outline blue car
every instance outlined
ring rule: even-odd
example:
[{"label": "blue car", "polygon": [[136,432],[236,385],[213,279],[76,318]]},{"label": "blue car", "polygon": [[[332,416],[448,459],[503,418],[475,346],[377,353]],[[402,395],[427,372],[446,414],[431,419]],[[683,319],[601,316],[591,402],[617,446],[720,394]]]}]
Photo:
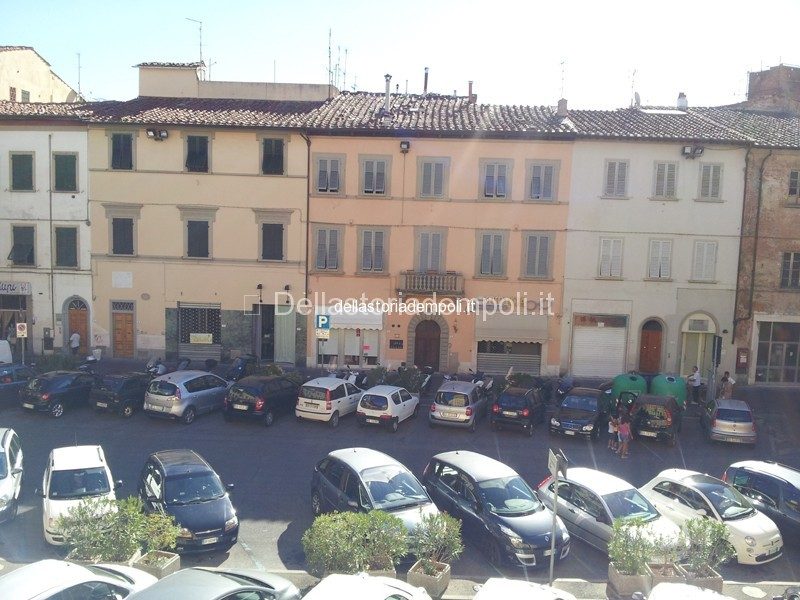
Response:
[{"label": "blue car", "polygon": [[19,391],[27,385],[28,381],[36,375],[32,368],[26,365],[16,364],[0,363],[0,404],[6,406],[15,403],[19,400]]}]

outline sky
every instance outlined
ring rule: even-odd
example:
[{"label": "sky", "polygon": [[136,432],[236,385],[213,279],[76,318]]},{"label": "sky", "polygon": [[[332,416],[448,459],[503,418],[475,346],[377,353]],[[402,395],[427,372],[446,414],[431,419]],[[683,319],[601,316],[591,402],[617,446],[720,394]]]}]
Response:
[{"label": "sky", "polygon": [[136,0],[132,2],[84,0],[0,0],[0,45],[32,45],[73,88],[78,89],[78,57],[80,53],[80,90],[88,100],[125,100],[137,96],[137,63],[148,61],[192,61],[200,58],[199,24],[188,19],[202,20],[202,53],[213,80],[328,83],[329,47],[335,82],[340,89],[383,92],[386,74],[392,74],[392,91],[422,93],[425,67],[429,67],[429,92],[466,95],[470,79],[479,103],[502,104],[555,105],[560,97],[568,98],[569,107],[606,109],[630,106],[635,90],[643,105],[674,106],[679,92],[686,92],[690,106],[713,106],[745,100],[748,73],[780,64],[800,64],[797,28],[800,21],[800,0],[765,0],[758,4],[736,0],[697,0],[690,2],[535,0],[213,0]]}]

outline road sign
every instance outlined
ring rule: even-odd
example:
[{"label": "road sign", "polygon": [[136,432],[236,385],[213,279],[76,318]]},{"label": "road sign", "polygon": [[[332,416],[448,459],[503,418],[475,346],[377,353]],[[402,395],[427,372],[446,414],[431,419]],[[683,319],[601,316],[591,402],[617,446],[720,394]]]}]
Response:
[{"label": "road sign", "polygon": [[327,330],[330,329],[330,315],[324,315],[316,314],[316,329],[320,330],[321,329]]},{"label": "road sign", "polygon": [[28,334],[27,323],[22,322],[16,324],[16,338],[27,338]]},{"label": "road sign", "polygon": [[567,473],[567,461],[565,455],[559,450],[557,454],[551,449],[549,449],[548,456],[548,467],[549,471],[553,477],[557,477],[560,473],[561,477],[566,477]]},{"label": "road sign", "polygon": [[322,329],[318,328],[317,330],[316,328],[316,338],[319,340],[329,340],[330,338],[330,329]]}]

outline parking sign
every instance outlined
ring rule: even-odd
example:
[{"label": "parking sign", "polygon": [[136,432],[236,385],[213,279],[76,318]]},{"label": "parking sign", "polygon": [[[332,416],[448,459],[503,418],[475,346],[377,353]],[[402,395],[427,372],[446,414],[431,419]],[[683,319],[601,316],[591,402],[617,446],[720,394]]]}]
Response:
[{"label": "parking sign", "polygon": [[27,323],[16,323],[16,338],[27,338],[28,334]]},{"label": "parking sign", "polygon": [[317,314],[316,317],[316,329],[330,329],[330,316]]}]

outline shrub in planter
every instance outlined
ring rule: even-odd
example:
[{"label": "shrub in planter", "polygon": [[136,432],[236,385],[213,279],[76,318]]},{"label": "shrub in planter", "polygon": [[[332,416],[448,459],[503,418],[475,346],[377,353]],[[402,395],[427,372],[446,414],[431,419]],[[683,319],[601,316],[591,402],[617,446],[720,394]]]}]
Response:
[{"label": "shrub in planter", "polygon": [[455,559],[462,553],[464,548],[461,536],[461,523],[456,519],[444,513],[423,516],[421,523],[411,532],[410,537],[411,550],[419,559],[409,570],[407,574],[407,582],[411,585],[424,588],[433,597],[440,597],[448,587],[450,580],[450,567],[449,562]]},{"label": "shrub in planter", "polygon": [[685,575],[676,562],[686,549],[686,544],[681,532],[677,539],[664,536],[657,536],[651,540],[652,553],[646,565],[646,570],[649,580],[648,592],[656,585],[663,582],[674,583],[685,583]]},{"label": "shrub in planter", "polygon": [[609,583],[619,596],[629,597],[635,592],[644,592],[647,588],[647,561],[653,552],[652,543],[646,532],[646,525],[642,519],[618,519],[613,522],[612,534],[608,544],[609,564]]},{"label": "shrub in planter", "polygon": [[370,571],[394,571],[397,563],[409,552],[408,535],[406,528],[401,519],[384,511],[374,510],[366,514],[364,548],[366,555],[366,568]]},{"label": "shrub in planter", "polygon": [[695,518],[686,522],[683,527],[683,533],[688,541],[685,559],[680,564],[688,583],[721,592],[723,580],[716,570],[722,564],[735,558],[736,554],[729,540],[729,531],[726,525],[713,519],[705,518]]}]

